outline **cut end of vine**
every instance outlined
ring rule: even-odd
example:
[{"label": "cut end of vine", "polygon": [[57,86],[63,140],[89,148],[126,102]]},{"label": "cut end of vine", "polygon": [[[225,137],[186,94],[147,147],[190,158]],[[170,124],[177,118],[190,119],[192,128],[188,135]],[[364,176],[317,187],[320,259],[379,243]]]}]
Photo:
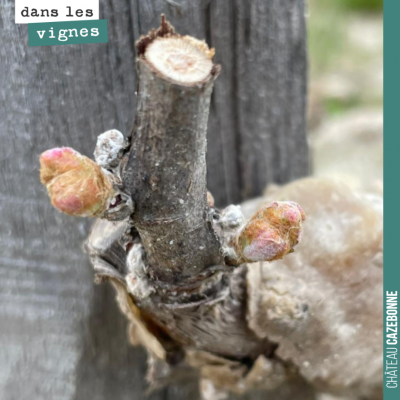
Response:
[{"label": "cut end of vine", "polygon": [[215,53],[214,49],[210,49],[205,42],[194,38],[190,36],[182,36],[176,33],[172,25],[166,20],[164,15],[162,15],[160,28],[153,30],[146,36],[142,36],[136,45],[138,52],[139,58],[146,61],[159,75],[178,84],[191,85],[205,81],[210,77],[218,74],[219,70],[219,66],[214,65],[212,60]]},{"label": "cut end of vine", "polygon": [[157,29],[153,29],[146,35],[142,35],[136,43],[136,47],[139,57],[144,55],[146,50],[147,46],[157,38],[170,36],[175,34],[175,30],[173,26],[167,21],[165,16],[163,13],[161,16],[161,26]]}]

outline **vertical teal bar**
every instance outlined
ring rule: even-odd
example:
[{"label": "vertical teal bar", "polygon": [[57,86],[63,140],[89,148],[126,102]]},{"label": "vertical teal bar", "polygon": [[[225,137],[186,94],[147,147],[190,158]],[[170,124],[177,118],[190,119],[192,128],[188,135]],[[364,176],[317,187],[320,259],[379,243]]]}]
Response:
[{"label": "vertical teal bar", "polygon": [[[385,261],[384,272],[384,350],[383,358],[384,366],[384,400],[400,400],[400,384],[398,378],[399,347],[398,328],[397,300],[400,294],[400,255],[398,230],[400,226],[400,100],[400,0],[384,0],[384,7],[384,175],[385,179],[384,194],[384,257]],[[389,309],[387,305],[388,292],[392,293],[393,308]]]}]

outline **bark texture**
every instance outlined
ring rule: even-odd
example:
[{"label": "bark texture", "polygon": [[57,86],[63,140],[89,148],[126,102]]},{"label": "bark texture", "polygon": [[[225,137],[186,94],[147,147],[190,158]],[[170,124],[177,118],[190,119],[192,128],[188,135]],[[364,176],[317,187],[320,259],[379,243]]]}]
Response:
[{"label": "bark texture", "polygon": [[303,205],[307,216],[301,244],[295,252],[276,262],[251,264],[247,275],[248,293],[248,311],[247,316],[250,328],[260,337],[265,337],[279,344],[275,355],[284,360],[289,360],[299,367],[299,373],[320,390],[357,399],[382,399],[383,354],[383,202],[382,197],[358,192],[337,181],[321,178],[306,178],[266,193],[266,197],[246,202],[243,206],[244,215],[250,215],[264,202],[276,198],[296,201]]},{"label": "bark texture", "polygon": [[132,135],[129,159],[123,173],[124,187],[130,193],[136,204],[133,222],[139,233],[155,278],[166,283],[183,285],[209,267],[223,262],[223,258],[218,240],[211,227],[212,217],[207,204],[206,175],[206,135],[211,93],[217,70],[212,71],[205,81],[189,86],[176,84],[152,71],[150,64],[141,55],[137,63],[139,79],[138,105],[134,131]]},{"label": "bark texture", "polygon": [[[87,234],[89,223],[64,216],[52,209],[40,184],[38,174],[38,156],[43,150],[56,145],[68,145],[88,155],[92,152],[98,134],[113,127],[128,133],[133,123],[136,87],[134,41],[159,22],[162,11],[181,33],[205,39],[217,50],[217,60],[224,70],[215,87],[209,120],[208,186],[220,206],[259,193],[267,182],[290,180],[307,173],[307,149],[305,137],[305,34],[303,1],[271,1],[255,0],[249,3],[222,1],[104,1],[101,5],[101,18],[108,18],[109,40],[107,44],[28,48],[27,25],[14,25],[14,1],[0,0],[0,41],[6,44],[0,48],[0,118],[2,122],[0,155],[0,234],[1,294],[2,302],[0,339],[1,343],[1,398],[14,399],[36,398],[79,399],[120,399],[143,398],[147,386],[144,379],[146,364],[143,349],[130,347],[126,341],[126,323],[113,302],[114,292],[107,286],[93,287],[93,276],[86,256],[78,250]],[[183,386],[174,385],[150,395],[150,399],[170,398],[177,399],[196,398],[198,394],[196,382]],[[270,399],[290,398],[290,387],[277,389]]]}]

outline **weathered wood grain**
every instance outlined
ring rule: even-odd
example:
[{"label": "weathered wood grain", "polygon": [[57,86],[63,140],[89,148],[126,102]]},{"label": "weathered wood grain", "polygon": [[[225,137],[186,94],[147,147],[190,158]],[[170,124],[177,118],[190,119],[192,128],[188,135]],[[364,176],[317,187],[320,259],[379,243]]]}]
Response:
[{"label": "weathered wood grain", "polygon": [[[305,137],[305,75],[306,71],[304,9],[303,0],[273,1],[253,0],[249,2],[221,0],[206,1],[182,0],[109,0],[101,2],[101,18],[108,18],[109,40],[107,44],[75,45],[28,48],[27,25],[14,25],[14,1],[0,0],[0,122],[0,244],[1,304],[0,397],[6,399],[105,399],[143,399],[146,386],[144,379],[146,365],[143,351],[125,344],[126,324],[112,299],[114,295],[108,286],[93,287],[92,274],[87,258],[80,249],[89,225],[82,220],[69,218],[52,209],[38,178],[38,155],[47,148],[64,145],[73,147],[84,154],[91,155],[98,134],[113,127],[125,133],[130,131],[134,116],[136,87],[134,41],[158,23],[162,11],[181,33],[206,39],[217,51],[216,61],[222,64],[222,72],[216,84],[211,107],[208,140],[208,185],[219,206],[258,194],[267,182],[289,180],[307,173],[307,153]],[[194,385],[185,387],[173,387],[151,395],[149,399],[172,398],[177,399],[196,398],[197,392]]]}]

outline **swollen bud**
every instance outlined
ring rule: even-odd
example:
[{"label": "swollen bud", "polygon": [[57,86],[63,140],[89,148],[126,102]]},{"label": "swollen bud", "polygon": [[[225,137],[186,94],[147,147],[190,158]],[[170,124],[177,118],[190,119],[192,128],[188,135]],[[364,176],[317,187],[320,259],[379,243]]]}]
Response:
[{"label": "swollen bud", "polygon": [[270,261],[280,259],[288,253],[292,252],[294,248],[300,241],[302,230],[302,224],[305,219],[305,213],[297,203],[293,202],[279,202],[275,201],[265,206],[254,215],[241,231],[238,236],[235,245],[235,249],[240,259],[244,262]]},{"label": "swollen bud", "polygon": [[40,157],[40,175],[41,181],[47,188],[53,206],[59,210],[69,215],[86,217],[97,216],[101,216],[108,207],[114,193],[111,183],[100,167],[93,161],[74,150],[72,148],[62,147],[45,151]]}]

